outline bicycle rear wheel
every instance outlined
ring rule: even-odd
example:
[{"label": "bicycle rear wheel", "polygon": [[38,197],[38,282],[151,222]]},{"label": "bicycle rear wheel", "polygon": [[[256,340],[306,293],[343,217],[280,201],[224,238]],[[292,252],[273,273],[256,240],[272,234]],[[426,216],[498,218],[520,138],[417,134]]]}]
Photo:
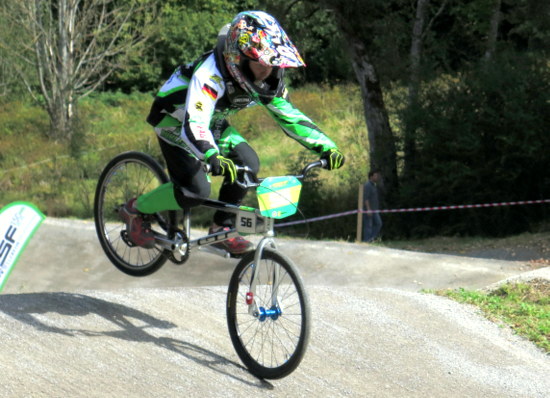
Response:
[{"label": "bicycle rear wheel", "polygon": [[[261,378],[274,379],[285,377],[297,368],[304,356],[309,339],[310,329],[310,311],[309,302],[301,278],[295,265],[284,255],[266,248],[258,265],[254,261],[254,252],[248,253],[239,263],[234,271],[230,281],[227,298],[227,317],[229,333],[236,352],[252,374]],[[256,293],[252,296],[250,292],[251,278],[256,267],[258,267]],[[254,314],[249,314],[249,304],[253,299],[257,309]],[[274,301],[272,293],[276,289],[276,298]]]},{"label": "bicycle rear wheel", "polygon": [[[157,161],[150,156],[139,152],[126,152],[115,157],[107,164],[98,181],[94,203],[94,216],[97,235],[105,253],[112,263],[121,271],[132,276],[146,276],[158,270],[166,261],[170,255],[170,251],[156,246],[150,250],[134,245],[127,239],[125,223],[120,219],[118,212],[121,206],[128,202],[131,198],[135,198],[169,181],[167,175]],[[176,218],[176,212],[168,211],[149,216],[153,232],[168,235],[169,225],[174,225]]]}]

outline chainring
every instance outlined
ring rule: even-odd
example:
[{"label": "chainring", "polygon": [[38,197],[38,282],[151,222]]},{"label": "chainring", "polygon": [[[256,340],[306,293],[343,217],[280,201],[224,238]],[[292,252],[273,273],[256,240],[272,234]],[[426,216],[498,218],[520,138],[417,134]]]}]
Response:
[{"label": "chainring", "polygon": [[179,236],[183,242],[182,245],[185,248],[183,253],[181,249],[175,249],[169,254],[168,259],[175,264],[178,265],[184,264],[188,260],[190,251],[189,250],[189,240],[185,233],[181,230],[176,230],[174,236]]}]

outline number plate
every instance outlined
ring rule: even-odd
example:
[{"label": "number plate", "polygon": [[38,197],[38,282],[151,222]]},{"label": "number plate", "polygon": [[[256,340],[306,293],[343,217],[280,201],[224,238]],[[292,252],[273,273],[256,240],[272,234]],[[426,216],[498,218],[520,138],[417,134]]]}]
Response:
[{"label": "number plate", "polygon": [[237,213],[236,222],[236,229],[239,233],[248,234],[252,234],[256,233],[256,216],[254,213],[241,211]]}]

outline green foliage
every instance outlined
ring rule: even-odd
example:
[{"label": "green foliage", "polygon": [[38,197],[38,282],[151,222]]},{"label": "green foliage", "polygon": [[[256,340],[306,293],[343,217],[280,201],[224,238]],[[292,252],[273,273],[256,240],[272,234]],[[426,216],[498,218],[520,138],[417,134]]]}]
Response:
[{"label": "green foliage", "polygon": [[[550,198],[550,180],[548,176],[550,165],[547,149],[550,145],[550,136],[547,130],[550,120],[546,95],[550,89],[550,74],[545,61],[533,57],[528,54],[500,56],[492,62],[445,80],[438,80],[425,90],[421,109],[416,116],[419,128],[417,165],[414,177],[401,183],[401,204],[408,207],[441,205],[487,203]],[[517,206],[500,208],[414,214],[401,218],[400,230],[409,230],[413,234],[509,234],[527,230],[532,222],[546,215],[544,207]]]},{"label": "green foliage", "polygon": [[353,72],[339,28],[331,13],[328,9],[319,6],[318,2],[312,3],[305,1],[301,1],[289,3],[271,0],[266,0],[264,9],[273,15],[281,24],[298,49],[307,64],[306,68],[288,71],[290,80],[294,86],[302,85],[308,82],[325,83],[331,84],[353,80]]},{"label": "green foliage", "polygon": [[550,353],[550,285],[549,281],[536,279],[526,283],[507,283],[491,293],[486,293],[478,291],[468,291],[464,289],[441,291],[439,293],[460,302],[478,306],[489,319],[504,322],[515,330],[518,334],[527,338],[545,351]]},{"label": "green foliage", "polygon": [[502,41],[507,44],[509,48],[521,51],[525,50],[534,51],[548,51],[548,43],[550,39],[550,28],[548,22],[548,17],[550,13],[550,2],[535,0],[503,0],[501,29],[502,35]]},{"label": "green foliage", "polygon": [[[29,74],[33,69],[31,65],[20,58],[21,50],[16,44],[22,39],[23,42],[28,43],[32,41],[26,30],[18,21],[13,10],[17,0],[3,0],[0,3],[0,104],[4,97],[14,96],[18,96],[25,92],[25,87],[19,76],[20,73]],[[38,82],[35,76],[31,81],[34,83]]]},{"label": "green foliage", "polygon": [[268,11],[277,17],[304,57],[309,66],[303,69],[289,71],[289,80],[294,84],[303,84],[307,82],[338,82],[351,80],[353,75],[336,23],[328,11],[304,2],[295,2],[289,9],[288,4],[267,0],[242,0],[230,3],[217,0],[180,2],[173,0],[162,2],[160,17],[154,22],[156,32],[149,43],[151,51],[131,57],[127,68],[118,72],[106,87],[119,89],[128,92],[135,90],[153,92],[163,80],[169,76],[179,64],[191,62],[201,54],[211,49],[215,44],[218,31],[224,24],[229,23],[238,12],[248,9],[260,9]]},{"label": "green foliage", "polygon": [[229,2],[220,0],[195,0],[183,2],[176,0],[168,0],[161,3],[160,15],[157,20],[153,22],[155,33],[149,41],[150,50],[144,54],[134,57],[130,65],[122,71],[117,73],[107,87],[114,88],[129,92],[136,90],[147,92],[154,92],[164,80],[168,78],[177,66],[191,62],[203,53],[213,48],[216,42],[218,32],[222,26],[232,21],[233,17],[241,10],[254,8],[256,1],[252,0],[242,0]]}]

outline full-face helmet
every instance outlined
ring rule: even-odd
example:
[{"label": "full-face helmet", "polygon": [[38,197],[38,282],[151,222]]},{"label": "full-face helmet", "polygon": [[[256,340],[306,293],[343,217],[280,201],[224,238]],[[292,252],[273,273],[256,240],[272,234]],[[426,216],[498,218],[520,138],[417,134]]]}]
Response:
[{"label": "full-face helmet", "polygon": [[[305,65],[298,51],[285,32],[274,17],[264,12],[258,11],[246,11],[238,14],[232,22],[227,33],[223,54],[228,71],[244,90],[254,98],[264,101],[268,101],[274,97],[282,83],[283,68],[297,68]],[[271,75],[262,82],[254,82],[254,77],[248,66],[251,61],[273,68]]]}]

